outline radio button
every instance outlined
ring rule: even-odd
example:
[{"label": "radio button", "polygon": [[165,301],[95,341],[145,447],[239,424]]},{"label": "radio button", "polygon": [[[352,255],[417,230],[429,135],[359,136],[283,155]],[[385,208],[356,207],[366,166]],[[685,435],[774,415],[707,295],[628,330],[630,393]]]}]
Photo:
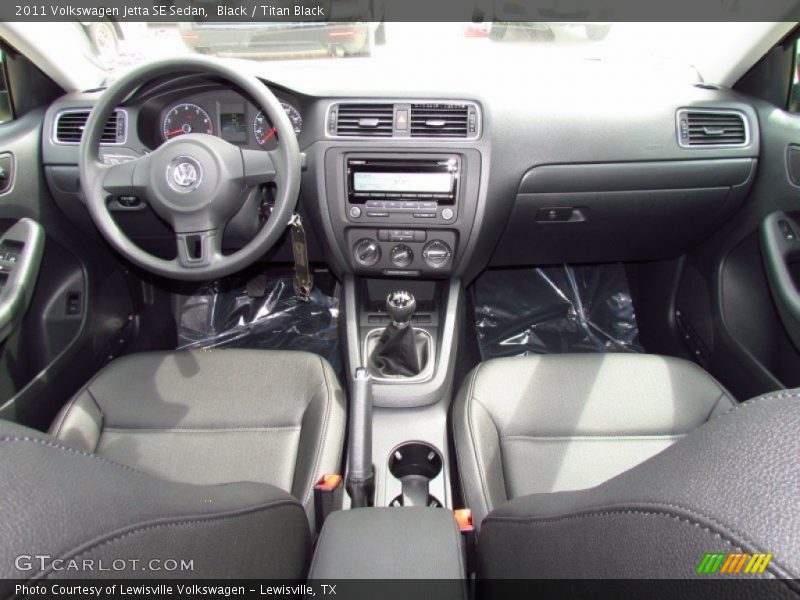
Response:
[{"label": "radio button", "polygon": [[403,193],[402,196],[404,198],[417,198],[418,196],[418,194],[414,193]]},{"label": "radio button", "polygon": [[434,218],[436,217],[436,213],[422,213],[416,212],[418,213],[413,213],[413,217],[416,218]]},{"label": "radio button", "polygon": [[366,203],[366,207],[369,208],[384,208],[384,202],[382,201],[372,200],[368,200]]},{"label": "radio button", "polygon": [[402,208],[407,209],[418,209],[420,204],[419,202],[409,201],[404,201],[402,204]]},{"label": "radio button", "polygon": [[402,207],[402,203],[398,201],[386,201],[384,204],[384,208],[389,209],[398,209]]},{"label": "radio button", "polygon": [[433,196],[432,194],[428,193],[421,193],[416,196],[419,198],[432,198]]},{"label": "radio button", "polygon": [[433,202],[427,201],[429,202],[420,202],[418,206],[422,209],[434,209],[438,208],[438,204],[437,202]]},{"label": "radio button", "polygon": [[352,218],[356,219],[360,217],[362,213],[361,208],[357,206],[353,206],[349,208],[349,216]]},{"label": "radio button", "polygon": [[389,213],[385,211],[371,211],[367,210],[366,215],[369,217],[388,217]]},{"label": "radio button", "polygon": [[433,194],[433,197],[435,198],[444,199],[448,199],[452,197],[450,196],[452,195],[448,194],[436,193],[438,194]]},{"label": "radio button", "polygon": [[401,193],[391,192],[390,193],[386,193],[385,197],[390,198],[401,198],[402,196],[402,194]]}]

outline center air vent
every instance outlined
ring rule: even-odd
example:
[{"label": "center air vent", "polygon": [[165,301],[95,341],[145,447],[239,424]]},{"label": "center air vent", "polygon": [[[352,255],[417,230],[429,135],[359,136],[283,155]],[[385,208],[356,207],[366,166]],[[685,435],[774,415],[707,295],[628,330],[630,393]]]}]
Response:
[{"label": "center air vent", "polygon": [[[66,111],[59,114],[56,119],[55,136],[55,142],[63,144],[76,144],[80,143],[90,111],[86,110],[77,110],[75,111]],[[102,144],[121,144],[125,142],[126,136],[126,118],[124,112],[118,110],[113,113],[106,124],[101,139]]]},{"label": "center air vent", "polygon": [[745,146],[748,142],[748,132],[747,123],[743,114],[737,111],[713,110],[680,110],[678,114],[678,137],[680,146],[690,147]]},{"label": "center air vent", "polygon": [[393,137],[393,121],[394,109],[393,104],[377,104],[338,104],[338,116],[336,122],[336,135],[341,136],[376,137]]},{"label": "center air vent", "polygon": [[470,130],[475,133],[475,114],[470,125],[470,107],[465,104],[411,104],[411,137],[442,137],[461,138],[468,137]]},{"label": "center air vent", "polygon": [[481,117],[478,105],[471,101],[443,100],[428,101],[424,100],[398,100],[345,102],[331,105],[327,117],[326,127],[329,137],[355,137],[360,138],[379,137],[403,139],[409,138],[439,140],[452,139],[476,139],[480,136],[481,126]]}]

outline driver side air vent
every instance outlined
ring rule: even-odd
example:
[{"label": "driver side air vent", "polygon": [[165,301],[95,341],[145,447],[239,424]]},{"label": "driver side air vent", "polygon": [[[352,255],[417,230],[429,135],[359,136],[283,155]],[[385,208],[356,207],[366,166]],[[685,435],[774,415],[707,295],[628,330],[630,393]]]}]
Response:
[{"label": "driver side air vent", "polygon": [[[79,144],[90,113],[88,110],[62,111],[56,118],[55,133],[54,137],[56,143],[65,144]],[[101,139],[102,144],[123,144],[126,140],[126,116],[123,111],[117,110],[111,116],[105,126]]]},{"label": "driver side air vent", "polygon": [[690,147],[746,146],[749,141],[749,134],[746,118],[741,112],[730,110],[680,110],[678,114],[678,137],[680,146]]},{"label": "driver side air vent", "polygon": [[393,104],[387,103],[375,104],[340,104],[337,109],[336,126],[336,135],[341,136],[374,137],[393,137],[393,117],[394,109]]}]

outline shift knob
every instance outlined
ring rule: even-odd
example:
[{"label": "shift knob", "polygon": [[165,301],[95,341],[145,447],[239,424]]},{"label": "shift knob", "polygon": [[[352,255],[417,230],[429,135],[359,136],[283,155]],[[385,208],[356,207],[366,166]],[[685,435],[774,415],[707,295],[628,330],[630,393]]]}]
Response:
[{"label": "shift knob", "polygon": [[395,291],[388,295],[386,303],[386,310],[392,322],[398,327],[404,327],[408,325],[415,313],[416,307],[416,302],[414,297],[409,291]]}]

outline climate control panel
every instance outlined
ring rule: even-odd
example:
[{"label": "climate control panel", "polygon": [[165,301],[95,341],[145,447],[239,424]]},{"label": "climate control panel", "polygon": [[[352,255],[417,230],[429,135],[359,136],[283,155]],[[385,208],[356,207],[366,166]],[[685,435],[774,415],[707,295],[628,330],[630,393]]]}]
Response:
[{"label": "climate control panel", "polygon": [[447,276],[453,266],[457,237],[455,232],[444,230],[398,229],[351,229],[348,234],[354,271],[375,276],[379,274],[394,277]]}]

